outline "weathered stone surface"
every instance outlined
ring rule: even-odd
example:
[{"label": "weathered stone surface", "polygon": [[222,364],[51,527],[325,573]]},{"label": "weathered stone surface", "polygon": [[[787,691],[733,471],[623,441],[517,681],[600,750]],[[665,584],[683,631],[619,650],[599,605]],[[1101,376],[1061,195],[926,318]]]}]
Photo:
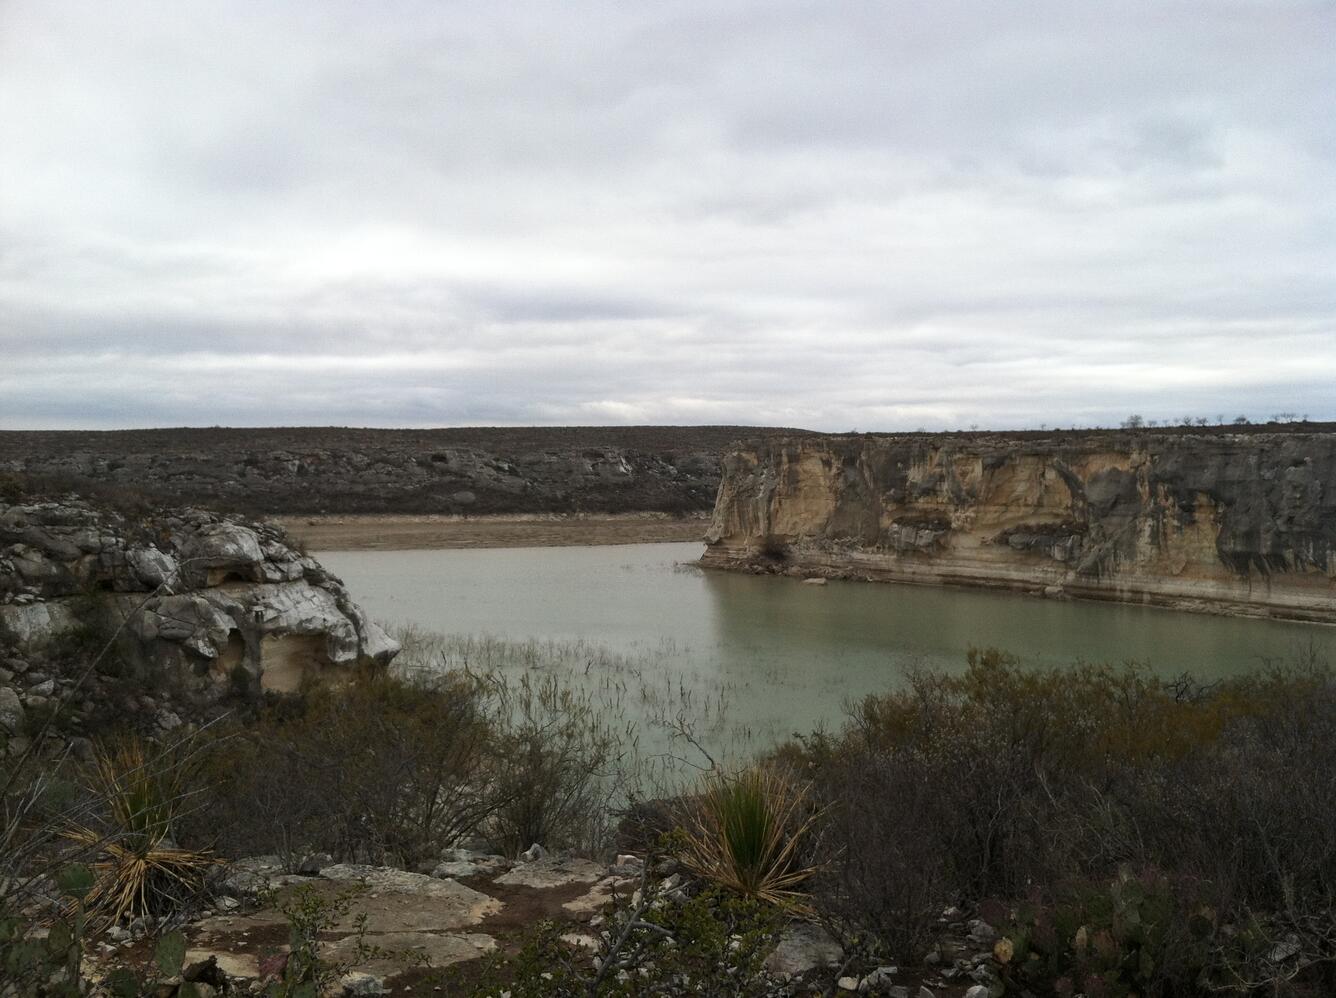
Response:
[{"label": "weathered stone surface", "polygon": [[0,605],[0,637],[7,640],[17,647],[46,645],[53,636],[69,631],[75,625],[75,618],[71,609],[62,603],[33,602],[25,604]]},{"label": "weathered stone surface", "polygon": [[238,667],[262,688],[292,690],[312,672],[388,663],[399,646],[354,603],[341,583],[313,560],[288,547],[281,528],[199,510],[162,510],[137,519],[72,498],[0,506],[0,642],[19,649],[38,649],[76,628],[125,622],[120,656],[144,666],[176,666],[181,676],[197,683],[231,678]]},{"label": "weathered stone surface", "polygon": [[799,923],[786,927],[776,948],[766,959],[765,968],[769,973],[777,975],[801,975],[818,968],[838,965],[842,955],[842,948],[822,927],[808,923]]},{"label": "weathered stone surface", "polygon": [[[245,893],[274,888],[280,903],[299,889],[314,890],[328,900],[347,895],[355,887],[350,909],[323,934],[322,953],[329,961],[351,963],[357,951],[358,937],[365,930],[363,941],[378,950],[378,956],[358,961],[355,971],[383,981],[412,968],[425,956],[436,969],[482,956],[496,948],[491,935],[471,930],[504,908],[503,902],[454,882],[390,868],[345,864],[322,865],[320,877],[281,875],[276,857],[257,857],[232,864],[226,882]],[[252,941],[286,934],[287,917],[272,905],[243,915],[225,914],[205,918],[187,927],[189,962],[217,956],[220,968],[230,975],[251,978],[259,977],[261,968],[251,952],[256,948]],[[371,981],[359,979],[361,987],[371,989]],[[376,993],[374,989],[356,993]]]},{"label": "weathered stone surface", "polygon": [[214,960],[220,971],[229,977],[247,979],[253,979],[259,977],[258,958],[254,953],[233,952],[227,947],[211,948],[206,946],[186,949],[185,958],[186,963],[196,963]]},{"label": "weathered stone surface", "polygon": [[550,888],[576,883],[594,883],[604,877],[605,869],[603,865],[585,859],[564,859],[547,857],[533,862],[521,864],[496,879],[498,884],[536,888]]},{"label": "weathered stone surface", "polygon": [[0,686],[0,735],[7,735],[16,734],[22,731],[25,714],[24,708],[17,693],[7,686]]},{"label": "weathered stone surface", "polygon": [[996,587],[1057,596],[1125,600],[1235,614],[1336,622],[1336,433],[1154,433],[1112,431],[1043,436],[991,434],[806,437],[747,445],[728,455],[703,564],[811,576]]},{"label": "weathered stone surface", "polygon": [[601,911],[611,903],[616,896],[629,894],[637,881],[633,879],[613,876],[602,879],[595,883],[588,893],[563,904],[563,909],[577,917],[589,917]]},{"label": "weathered stone surface", "polygon": [[[425,931],[406,931],[402,932],[368,932],[365,941],[385,951],[385,955],[358,964],[360,971],[379,976],[388,976],[410,968],[406,956],[429,960],[431,968],[441,968],[486,955],[497,948],[495,939],[487,934]],[[350,961],[356,956],[357,948],[355,936],[347,936],[328,945],[325,951],[328,958],[334,961]]]},{"label": "weathered stone surface", "polygon": [[323,869],[321,876],[328,881],[361,884],[368,891],[358,908],[368,915],[367,924],[370,931],[385,932],[415,929],[457,929],[474,925],[502,908],[502,902],[453,881],[405,871],[351,864],[337,864]]}]

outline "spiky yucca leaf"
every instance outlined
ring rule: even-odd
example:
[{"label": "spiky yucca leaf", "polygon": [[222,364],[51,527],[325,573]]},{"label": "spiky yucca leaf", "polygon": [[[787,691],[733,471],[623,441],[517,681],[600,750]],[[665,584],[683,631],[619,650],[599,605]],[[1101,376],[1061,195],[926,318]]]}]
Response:
[{"label": "spiky yucca leaf", "polygon": [[170,907],[201,888],[206,870],[216,862],[208,852],[178,848],[171,840],[172,827],[186,799],[187,766],[167,752],[154,757],[139,739],[124,739],[101,748],[92,769],[91,789],[105,806],[108,826],[104,832],[79,824],[66,832],[68,838],[101,857],[90,865],[96,881],[84,899],[85,908],[95,920],[109,924],[150,914]]},{"label": "spiky yucca leaf", "polygon": [[804,894],[798,888],[817,871],[814,867],[801,864],[797,852],[820,816],[807,810],[808,788],[793,783],[769,769],[755,768],[734,776],[713,776],[684,822],[688,840],[684,859],[689,868],[707,879],[743,895],[790,908],[804,908]]}]

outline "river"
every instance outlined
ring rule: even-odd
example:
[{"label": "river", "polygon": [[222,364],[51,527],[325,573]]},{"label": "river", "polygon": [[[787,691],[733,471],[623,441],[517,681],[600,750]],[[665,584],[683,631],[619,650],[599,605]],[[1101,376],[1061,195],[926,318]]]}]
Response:
[{"label": "river", "polygon": [[[1163,674],[1218,678],[1255,668],[1267,658],[1286,659],[1312,646],[1330,660],[1336,657],[1336,627],[1210,616],[1110,603],[1053,600],[972,590],[834,581],[818,587],[787,578],[725,573],[687,567],[703,552],[700,543],[454,550],[321,552],[319,560],[346,582],[353,596],[376,620],[450,634],[486,635],[511,641],[576,642],[609,649],[644,683],[675,687],[700,705],[726,701],[737,746],[770,744],[795,731],[838,722],[847,701],[903,682],[907,670],[918,665],[960,671],[970,646],[1003,648],[1038,666],[1059,667],[1076,662],[1140,662]],[[573,657],[588,662],[594,658],[576,648]]]}]

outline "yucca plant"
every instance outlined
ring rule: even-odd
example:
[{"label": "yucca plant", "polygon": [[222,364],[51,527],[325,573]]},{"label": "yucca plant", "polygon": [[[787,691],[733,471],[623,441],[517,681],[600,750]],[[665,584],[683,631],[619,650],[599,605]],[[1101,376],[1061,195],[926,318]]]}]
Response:
[{"label": "yucca plant", "polygon": [[821,815],[808,807],[809,789],[767,768],[752,768],[734,776],[717,775],[710,779],[684,819],[686,842],[683,858],[687,866],[704,878],[744,896],[793,909],[806,908],[801,887],[817,870],[802,861],[801,848]]},{"label": "yucca plant", "polygon": [[129,737],[104,746],[98,753],[91,774],[91,790],[107,811],[105,830],[76,824],[66,836],[100,858],[89,864],[96,880],[83,902],[92,920],[105,925],[170,910],[202,887],[206,871],[215,861],[207,851],[179,848],[172,839],[173,826],[192,795],[187,789],[190,755],[169,751],[152,754],[141,740]]}]

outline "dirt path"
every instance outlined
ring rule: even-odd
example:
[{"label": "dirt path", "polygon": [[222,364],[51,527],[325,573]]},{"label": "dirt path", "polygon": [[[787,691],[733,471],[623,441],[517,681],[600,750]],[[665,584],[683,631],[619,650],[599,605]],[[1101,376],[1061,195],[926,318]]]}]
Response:
[{"label": "dirt path", "polygon": [[467,518],[441,515],[356,515],[276,518],[294,539],[313,551],[386,550],[598,545],[702,541],[709,521],[702,517],[677,518],[659,514],[626,514],[620,515],[556,516],[492,516]]}]

